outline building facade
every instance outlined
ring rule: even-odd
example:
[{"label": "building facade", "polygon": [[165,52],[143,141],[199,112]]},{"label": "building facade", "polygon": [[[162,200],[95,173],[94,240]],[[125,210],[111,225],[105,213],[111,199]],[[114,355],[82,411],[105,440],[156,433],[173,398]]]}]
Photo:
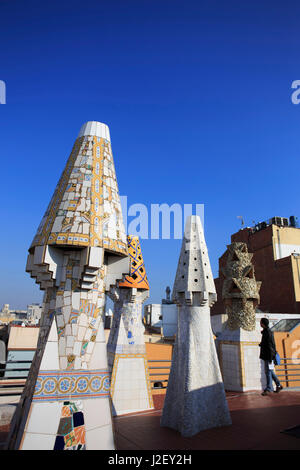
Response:
[{"label": "building facade", "polygon": [[[248,227],[240,230],[231,236],[231,243],[236,242],[243,242],[247,244],[249,253],[253,253],[253,263],[255,270],[256,279],[262,282],[260,293],[260,302],[258,307],[262,312],[279,313],[300,314],[300,229],[295,226],[295,224],[288,223],[288,219],[279,217],[274,217],[268,222],[261,223],[252,228]],[[212,308],[212,315],[219,315],[225,313],[225,309],[222,299],[222,290],[225,277],[222,271],[226,264],[227,254],[226,252],[219,258],[219,276],[215,281],[218,296],[218,300]]]}]

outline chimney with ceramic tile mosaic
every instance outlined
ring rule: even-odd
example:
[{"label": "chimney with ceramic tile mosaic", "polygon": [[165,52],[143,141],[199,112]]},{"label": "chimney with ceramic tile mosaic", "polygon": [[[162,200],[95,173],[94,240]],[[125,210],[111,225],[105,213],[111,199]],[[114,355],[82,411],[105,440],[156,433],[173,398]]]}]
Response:
[{"label": "chimney with ceramic tile mosaic", "polygon": [[238,391],[260,390],[266,386],[264,373],[261,366],[260,353],[261,332],[260,327],[256,320],[256,309],[260,299],[259,293],[261,286],[261,281],[256,281],[254,266],[252,262],[253,254],[248,252],[247,244],[242,242],[234,242],[227,246],[226,258],[226,264],[222,270],[224,277],[222,295],[228,319],[225,327],[218,337],[219,355],[224,383],[227,390]]},{"label": "chimney with ceramic tile mosaic", "polygon": [[161,420],[161,425],[179,431],[183,437],[190,437],[203,430],[215,427],[231,425],[231,420],[226,398],[210,321],[210,308],[216,300],[216,293],[208,253],[201,221],[199,216],[190,216],[187,220],[173,288],[172,299],[178,306],[178,323],[171,368]]},{"label": "chimney with ceramic tile mosaic", "polygon": [[110,289],[129,272],[129,261],[126,236],[124,229],[120,202],[111,149],[109,129],[104,123],[90,122],[83,125],[53,196],[29,250],[26,269],[45,292],[37,349],[21,399],[14,416],[8,441],[8,449],[39,449],[43,450],[60,449],[114,449],[114,441],[111,416],[110,385],[103,321],[105,302],[105,291]]},{"label": "chimney with ceramic tile mosaic", "polygon": [[144,326],[142,320],[142,305],[149,295],[149,286],[140,245],[139,238],[131,235],[127,237],[130,262],[130,272],[123,281],[119,281],[118,287],[113,287],[108,294],[114,302],[114,311],[113,320],[107,347],[109,368],[111,372],[111,393],[113,408],[113,414],[118,415],[132,412],[145,410],[153,408],[149,371],[144,340]]}]

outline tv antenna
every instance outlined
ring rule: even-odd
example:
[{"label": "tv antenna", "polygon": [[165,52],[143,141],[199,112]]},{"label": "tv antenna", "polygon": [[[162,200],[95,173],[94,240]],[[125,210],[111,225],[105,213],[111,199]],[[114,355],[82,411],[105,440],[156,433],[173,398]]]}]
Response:
[{"label": "tv antenna", "polygon": [[244,225],[244,220],[242,216],[237,216],[237,218],[241,220],[241,227],[243,228],[245,224]]}]

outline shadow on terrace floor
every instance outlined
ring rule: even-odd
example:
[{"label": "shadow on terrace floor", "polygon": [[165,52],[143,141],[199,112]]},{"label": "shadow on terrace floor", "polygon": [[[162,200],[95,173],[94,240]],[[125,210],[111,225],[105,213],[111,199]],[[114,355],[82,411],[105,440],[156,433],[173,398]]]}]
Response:
[{"label": "shadow on terrace floor", "polygon": [[[261,392],[227,393],[227,398],[232,420],[232,426],[217,428],[204,431],[191,438],[184,438],[177,432],[171,429],[160,427],[160,419],[164,396],[156,395],[155,400],[156,409],[152,411],[120,416],[114,418],[116,450],[206,450],[210,451],[217,450],[300,450],[300,439],[280,432],[286,429],[300,425],[300,390],[295,391],[285,391],[265,397],[261,396]],[[6,438],[9,428],[9,423],[1,426],[0,422],[0,450]]]},{"label": "shadow on terrace floor", "polygon": [[177,432],[171,429],[160,427],[161,410],[164,397],[159,395],[155,400],[156,409],[152,411],[121,416],[114,418],[116,450],[248,450],[300,450],[300,439],[280,432],[286,429],[300,424],[300,391],[296,391],[285,391],[265,397],[261,396],[261,392],[227,393],[227,398],[232,420],[232,426],[217,428],[204,431],[191,438],[184,438]]}]

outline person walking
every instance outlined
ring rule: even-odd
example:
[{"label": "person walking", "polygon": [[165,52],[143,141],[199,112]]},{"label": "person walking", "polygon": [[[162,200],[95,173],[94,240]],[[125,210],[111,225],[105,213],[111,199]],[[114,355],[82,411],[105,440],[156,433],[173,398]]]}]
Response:
[{"label": "person walking", "polygon": [[274,392],[273,385],[273,380],[276,385],[276,393],[280,392],[283,388],[279,380],[274,371],[274,362],[276,354],[276,347],[273,333],[269,327],[269,320],[266,318],[262,318],[260,324],[263,329],[262,332],[262,340],[260,344],[260,359],[264,360],[265,371],[267,382],[266,387],[262,394],[264,396],[268,395]]}]

